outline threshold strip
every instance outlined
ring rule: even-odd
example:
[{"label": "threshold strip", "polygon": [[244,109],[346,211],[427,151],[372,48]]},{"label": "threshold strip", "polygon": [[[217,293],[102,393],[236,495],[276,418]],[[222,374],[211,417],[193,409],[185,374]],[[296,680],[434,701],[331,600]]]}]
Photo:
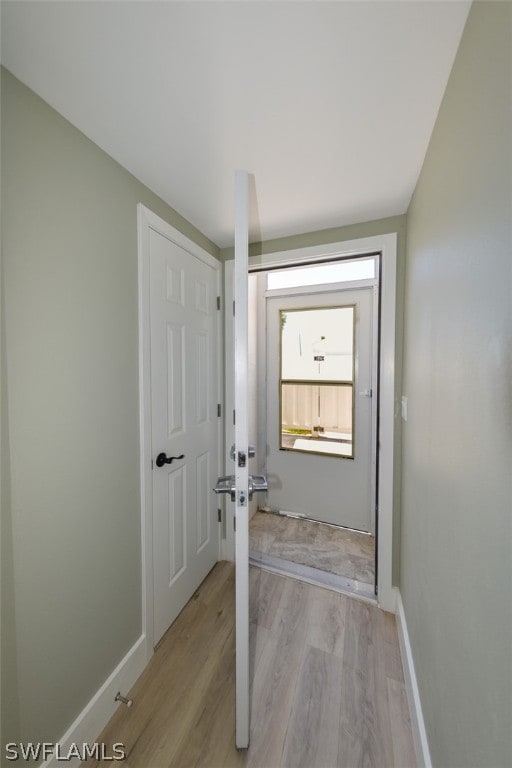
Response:
[{"label": "threshold strip", "polygon": [[249,556],[249,564],[280,575],[291,577],[304,582],[331,590],[349,596],[377,605],[373,585],[362,582],[305,565],[296,563],[270,555],[250,551]]}]

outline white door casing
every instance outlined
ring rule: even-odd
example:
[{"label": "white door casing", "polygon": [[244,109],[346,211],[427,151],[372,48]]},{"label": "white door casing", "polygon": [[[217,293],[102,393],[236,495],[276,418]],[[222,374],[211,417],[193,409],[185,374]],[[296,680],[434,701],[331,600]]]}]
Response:
[{"label": "white door casing", "polygon": [[[267,315],[267,468],[269,489],[267,503],[269,507],[329,523],[374,533],[374,472],[372,427],[374,422],[372,411],[375,401],[368,395],[376,393],[373,365],[372,341],[374,337],[372,302],[374,291],[373,286],[356,290],[345,289],[320,292],[273,296],[266,297]],[[353,388],[354,408],[353,458],[343,458],[291,450],[282,450],[280,446],[280,394],[281,356],[284,352],[279,338],[287,330],[281,327],[281,310],[319,309],[328,307],[354,307],[354,384]],[[299,438],[298,443],[305,449],[316,450],[328,444]],[[310,351],[303,342],[300,352],[301,360],[309,361]]]},{"label": "white door casing", "polygon": [[[219,317],[216,298],[219,293],[220,265],[215,259],[141,205],[139,209],[139,271],[141,422],[141,483],[143,522],[143,618],[147,635],[148,655],[219,558],[219,527],[216,501],[211,491],[219,470],[220,420],[217,414],[220,390]],[[157,466],[156,459],[161,452],[174,461]]]},{"label": "white door casing", "polygon": [[[356,257],[374,253],[381,253],[380,307],[379,380],[379,448],[378,453],[379,471],[377,487],[378,503],[377,543],[378,551],[378,603],[384,610],[394,612],[396,605],[395,589],[392,582],[393,524],[395,423],[397,403],[395,396],[395,338],[396,302],[397,236],[395,232],[370,237],[278,252],[251,257],[249,270],[260,270],[271,267],[281,267],[308,262],[320,261],[336,256]],[[225,321],[227,329],[232,321],[231,305],[233,297],[229,266],[233,263],[229,261],[226,265],[226,281],[225,286],[226,306]],[[226,371],[233,370],[234,363],[230,348],[226,347]],[[225,555],[228,559],[234,559],[234,547],[227,536]],[[233,402],[228,400],[226,404],[227,411],[231,413]]]}]

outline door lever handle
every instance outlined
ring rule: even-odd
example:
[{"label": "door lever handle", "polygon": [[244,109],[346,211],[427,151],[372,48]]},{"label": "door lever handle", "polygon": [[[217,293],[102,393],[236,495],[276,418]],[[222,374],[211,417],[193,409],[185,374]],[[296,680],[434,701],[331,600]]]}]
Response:
[{"label": "door lever handle", "polygon": [[268,485],[267,478],[262,475],[249,475],[249,500],[252,500],[253,493],[262,492],[268,492]]},{"label": "door lever handle", "polygon": [[[230,494],[231,501],[236,501],[236,484],[234,475],[230,475],[228,476],[222,476],[217,479],[217,483],[213,490],[216,494]],[[259,492],[264,492],[268,491],[268,485],[266,477],[262,475],[249,475],[248,482],[248,490],[249,500],[252,500],[253,494]]]},{"label": "door lever handle", "polygon": [[220,494],[229,493],[230,495],[231,501],[235,501],[235,495],[236,491],[235,484],[235,475],[230,475],[228,476],[222,476],[217,479],[217,483],[213,490],[216,494]]},{"label": "door lever handle", "polygon": [[168,458],[164,452],[159,453],[156,459],[156,466],[160,468],[167,464],[171,464],[175,460],[179,460],[184,458],[184,454],[177,456],[173,456]]}]

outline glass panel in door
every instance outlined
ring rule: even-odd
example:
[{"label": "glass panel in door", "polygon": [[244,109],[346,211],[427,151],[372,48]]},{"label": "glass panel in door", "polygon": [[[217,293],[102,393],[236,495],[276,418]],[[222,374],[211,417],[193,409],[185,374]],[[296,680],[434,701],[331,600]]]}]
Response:
[{"label": "glass panel in door", "polygon": [[280,310],[280,379],[279,383],[280,411],[280,449],[313,453],[353,459],[354,404],[354,305],[323,308],[305,308]]}]

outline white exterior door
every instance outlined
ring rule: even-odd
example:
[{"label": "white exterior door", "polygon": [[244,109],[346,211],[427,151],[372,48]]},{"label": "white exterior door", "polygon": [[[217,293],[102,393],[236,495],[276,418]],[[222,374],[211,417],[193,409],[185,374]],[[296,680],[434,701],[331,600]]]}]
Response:
[{"label": "white exterior door", "polygon": [[267,298],[267,375],[268,505],[281,511],[303,515],[312,519],[374,533],[373,495],[374,473],[372,426],[375,422],[371,395],[375,394],[373,363],[373,287],[309,295],[295,295]]},{"label": "white exterior door", "polygon": [[160,639],[218,559],[219,551],[219,528],[215,498],[212,491],[218,472],[218,333],[217,308],[218,264],[206,254],[201,259],[172,240],[172,235],[150,227],[147,246],[149,250],[151,389],[151,411],[153,586],[154,645]]}]

